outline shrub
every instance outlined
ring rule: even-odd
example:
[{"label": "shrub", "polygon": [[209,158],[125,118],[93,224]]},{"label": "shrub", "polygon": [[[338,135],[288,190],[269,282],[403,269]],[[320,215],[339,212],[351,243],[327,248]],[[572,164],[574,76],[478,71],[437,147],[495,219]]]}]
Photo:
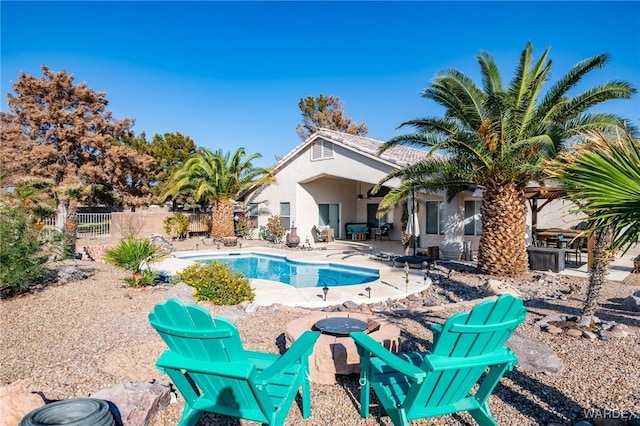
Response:
[{"label": "shrub", "polygon": [[189,217],[182,213],[177,213],[172,216],[169,216],[164,219],[164,229],[170,237],[174,237],[180,240],[182,240],[186,238],[189,227]]},{"label": "shrub", "polygon": [[142,271],[143,265],[165,257],[165,254],[160,252],[160,248],[148,239],[125,238],[119,242],[117,246],[108,250],[105,256],[105,260],[110,263],[127,270],[132,271],[132,278],[125,279],[125,282],[132,287],[136,287],[144,285],[149,285],[153,283],[153,275],[149,281],[150,271]]},{"label": "shrub", "polygon": [[253,223],[250,217],[245,214],[240,215],[236,224],[236,231],[237,235],[245,239],[249,239],[252,235],[254,230]]},{"label": "shrub", "polygon": [[268,239],[276,243],[281,242],[286,232],[286,230],[281,222],[281,217],[278,215],[273,215],[268,218],[267,223],[267,227]]},{"label": "shrub", "polygon": [[3,293],[7,291],[18,292],[28,288],[33,282],[44,275],[46,271],[43,266],[48,257],[41,252],[40,230],[34,224],[27,211],[21,208],[5,206],[0,206],[0,288]]},{"label": "shrub", "polygon": [[245,277],[240,273],[234,271],[225,264],[218,262],[213,262],[209,264],[204,264],[198,263],[190,266],[178,273],[178,277],[181,281],[190,286],[195,288],[195,296],[197,300],[205,300],[210,301],[217,305],[233,305],[238,304],[244,301],[253,301],[256,295],[250,285],[250,280]]}]

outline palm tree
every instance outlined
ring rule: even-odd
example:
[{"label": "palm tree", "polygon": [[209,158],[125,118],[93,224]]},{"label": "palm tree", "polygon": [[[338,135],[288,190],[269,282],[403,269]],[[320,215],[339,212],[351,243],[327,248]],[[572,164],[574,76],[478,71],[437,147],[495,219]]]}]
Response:
[{"label": "palm tree", "polygon": [[261,158],[260,154],[254,154],[246,156],[244,148],[238,148],[233,154],[224,153],[220,150],[213,152],[205,148],[199,148],[197,152],[182,165],[170,178],[167,185],[169,189],[163,194],[164,199],[181,194],[191,194],[200,202],[212,204],[212,237],[217,240],[227,237],[234,236],[234,213],[233,202],[235,197],[252,186],[274,181],[272,170],[268,168],[257,168],[252,165],[253,160]]},{"label": "palm tree", "polygon": [[568,196],[578,207],[578,211],[588,215],[590,228],[584,232],[595,232],[594,258],[590,270],[588,292],[582,311],[581,324],[586,325],[592,323],[599,301],[599,293],[606,279],[608,268],[607,260],[619,250],[627,250],[635,244],[640,237],[640,141],[629,134],[592,132],[582,134],[586,142],[558,156],[556,160],[549,163],[551,174],[565,186]]},{"label": "palm tree", "polygon": [[514,77],[508,86],[504,86],[496,63],[488,53],[482,52],[478,57],[482,78],[482,88],[457,69],[446,69],[435,77],[431,86],[422,91],[422,96],[435,101],[446,109],[444,117],[426,117],[403,122],[400,127],[412,126],[416,131],[392,138],[381,147],[379,154],[395,146],[404,145],[426,148],[433,154],[413,165],[389,174],[379,182],[378,186],[395,177],[404,181],[381,202],[381,210],[388,209],[402,200],[412,191],[436,192],[446,190],[449,201],[472,185],[483,189],[481,210],[482,226],[478,258],[478,270],[483,273],[502,276],[520,275],[529,269],[524,238],[515,238],[525,234],[527,212],[524,189],[529,182],[544,180],[543,160],[555,157],[577,132],[592,129],[619,129],[624,127],[624,119],[612,114],[586,112],[593,106],[608,100],[629,98],[637,91],[628,82],[612,81],[571,97],[578,82],[591,71],[606,65],[609,56],[601,54],[578,63],[543,95],[543,86],[549,79],[551,67],[547,49],[535,62],[530,42],[523,51]]}]

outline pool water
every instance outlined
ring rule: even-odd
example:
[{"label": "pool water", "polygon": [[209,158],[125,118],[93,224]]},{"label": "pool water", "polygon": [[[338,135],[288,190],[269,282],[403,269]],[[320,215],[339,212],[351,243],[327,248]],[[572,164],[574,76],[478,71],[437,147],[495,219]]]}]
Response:
[{"label": "pool water", "polygon": [[375,269],[325,262],[318,262],[298,261],[282,256],[247,252],[249,253],[230,253],[210,255],[182,256],[180,258],[205,263],[210,263],[214,261],[221,262],[250,279],[261,279],[281,282],[297,288],[318,287],[328,287],[343,286],[367,283],[379,279],[379,271]]}]

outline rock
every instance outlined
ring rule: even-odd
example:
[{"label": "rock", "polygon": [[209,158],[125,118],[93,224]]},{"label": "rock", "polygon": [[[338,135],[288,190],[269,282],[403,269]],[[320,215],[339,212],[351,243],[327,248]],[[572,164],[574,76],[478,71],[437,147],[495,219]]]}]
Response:
[{"label": "rock", "polygon": [[439,299],[435,297],[425,297],[422,301],[422,305],[424,306],[431,307],[440,305],[441,303]]},{"label": "rock", "polygon": [[25,415],[35,409],[45,405],[45,402],[40,395],[29,390],[29,383],[25,380],[19,380],[6,386],[0,388],[0,426],[16,426]]},{"label": "rock", "polygon": [[598,337],[597,336],[596,334],[592,332],[587,330],[583,330],[582,333],[584,337],[590,339],[590,340],[594,340]]},{"label": "rock", "polygon": [[562,328],[552,325],[548,325],[545,330],[551,334],[562,334],[563,332]]},{"label": "rock", "polygon": [[166,299],[177,299],[185,304],[196,303],[196,300],[193,294],[195,290],[194,288],[185,284],[180,282],[173,286],[168,289],[166,293]]},{"label": "rock", "polygon": [[532,339],[518,333],[513,333],[511,337],[508,339],[507,344],[518,357],[518,368],[524,371],[535,373],[540,372],[555,374],[561,373],[564,367],[562,362],[553,351],[550,347],[541,342]]},{"label": "rock", "polygon": [[119,414],[123,426],[147,426],[157,415],[162,409],[168,406],[171,400],[171,395],[170,388],[157,382],[153,381],[151,382],[137,382],[121,383],[112,388],[101,390],[91,395],[91,397],[105,400],[115,405]]},{"label": "rock", "polygon": [[519,291],[513,288],[504,282],[498,280],[492,279],[488,279],[485,284],[482,288],[483,292],[488,296],[499,295],[507,293],[511,294],[518,297],[522,297]]},{"label": "rock", "polygon": [[628,311],[636,312],[640,312],[640,296],[636,296],[634,292],[634,295],[632,295],[624,299],[621,303],[621,308]]},{"label": "rock", "polygon": [[79,269],[74,265],[69,265],[61,268],[57,271],[57,275],[56,280],[58,284],[64,284],[70,282],[83,280],[88,278],[87,274]]},{"label": "rock", "polygon": [[628,336],[629,334],[629,330],[627,326],[623,324],[616,324],[608,330],[610,334],[611,333],[612,337],[623,338]]},{"label": "rock", "polygon": [[171,243],[165,239],[162,235],[155,233],[148,233],[147,238],[155,245],[159,248],[161,253],[167,254],[173,252],[173,247]]},{"label": "rock", "polygon": [[344,302],[343,305],[347,310],[352,310],[357,309],[359,305],[356,303],[350,300],[348,300]]},{"label": "rock", "polygon": [[257,311],[258,307],[258,305],[252,302],[250,303],[248,303],[244,309],[245,313],[253,313]]},{"label": "rock", "polygon": [[581,330],[573,328],[572,328],[568,330],[567,330],[566,334],[573,337],[581,337],[583,336],[583,332]]}]

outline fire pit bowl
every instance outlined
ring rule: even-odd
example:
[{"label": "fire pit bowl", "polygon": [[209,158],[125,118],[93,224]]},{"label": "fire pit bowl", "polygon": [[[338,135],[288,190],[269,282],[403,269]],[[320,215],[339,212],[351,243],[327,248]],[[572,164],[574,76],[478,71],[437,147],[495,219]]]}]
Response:
[{"label": "fire pit bowl", "polygon": [[309,360],[311,380],[315,383],[324,384],[336,384],[335,374],[346,375],[360,373],[360,360],[355,344],[348,333],[355,331],[364,331],[392,352],[397,353],[400,347],[400,329],[389,321],[383,318],[367,314],[339,312],[340,313],[324,313],[307,316],[290,322],[286,328],[285,339],[288,348],[304,331],[311,330],[321,331],[321,335],[317,341]]}]

